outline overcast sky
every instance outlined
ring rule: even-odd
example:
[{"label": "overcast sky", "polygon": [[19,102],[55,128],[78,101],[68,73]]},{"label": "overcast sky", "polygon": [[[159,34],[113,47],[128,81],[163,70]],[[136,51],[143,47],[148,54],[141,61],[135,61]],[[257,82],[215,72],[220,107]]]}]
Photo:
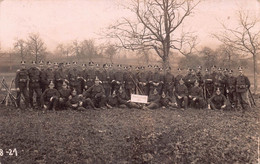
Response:
[{"label": "overcast sky", "polygon": [[[3,0],[0,5],[0,34],[1,48],[7,50],[12,48],[14,40],[18,38],[25,38],[30,32],[38,32],[50,50],[54,50],[58,43],[69,42],[75,39],[81,40],[86,39],[97,39],[100,32],[110,24],[114,22],[119,18],[123,16],[130,17],[131,15],[118,4],[124,0],[42,0]],[[218,21],[223,21],[232,26],[236,26],[236,11],[242,8],[251,12],[260,18],[260,3],[255,0],[204,0],[197,8],[193,17],[191,17],[185,21],[185,28],[196,32],[199,37],[200,46],[207,45],[213,47],[219,43],[210,37],[209,34],[219,31],[220,27]],[[130,1],[125,0],[124,4]]]}]

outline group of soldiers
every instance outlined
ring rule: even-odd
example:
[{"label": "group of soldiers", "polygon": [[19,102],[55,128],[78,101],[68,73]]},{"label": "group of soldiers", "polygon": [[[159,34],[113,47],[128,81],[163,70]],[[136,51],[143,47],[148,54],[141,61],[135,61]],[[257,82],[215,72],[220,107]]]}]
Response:
[{"label": "group of soldiers", "polygon": [[[16,72],[15,84],[17,92],[17,104],[19,109],[22,95],[26,108],[32,109],[37,108],[49,110],[64,109],[72,109],[77,110],[120,107],[127,108],[152,109],[161,108],[179,108],[183,110],[189,108],[199,108],[220,109],[237,108],[240,102],[242,109],[247,110],[250,105],[248,98],[248,91],[250,87],[250,82],[247,76],[244,75],[242,67],[238,68],[239,75],[234,77],[233,70],[223,69],[213,66],[209,69],[205,68],[205,73],[202,73],[202,67],[199,66],[195,69],[188,68],[186,74],[179,68],[174,76],[170,67],[163,69],[156,65],[140,66],[105,64],[100,65],[93,62],[80,65],[76,62],[70,63],[61,63],[41,62],[37,63],[33,61],[27,69],[26,61],[21,61],[21,68]],[[139,103],[131,102],[131,94],[148,95],[148,103]],[[36,103],[34,103],[34,93],[36,96]]]}]

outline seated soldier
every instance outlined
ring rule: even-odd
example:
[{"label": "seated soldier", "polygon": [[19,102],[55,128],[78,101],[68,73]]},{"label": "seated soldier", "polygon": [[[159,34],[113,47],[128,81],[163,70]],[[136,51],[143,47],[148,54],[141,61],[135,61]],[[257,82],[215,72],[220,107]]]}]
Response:
[{"label": "seated soldier", "polygon": [[54,88],[54,84],[52,80],[49,85],[49,88],[46,89],[41,96],[41,104],[44,109],[53,110],[55,111],[57,106],[58,100],[60,95],[57,89]]},{"label": "seated soldier", "polygon": [[63,88],[59,90],[60,95],[59,102],[59,108],[61,109],[65,109],[69,108],[69,104],[70,106],[68,99],[69,101],[69,97],[71,94],[71,89],[68,89],[68,87],[66,83],[67,82],[63,82],[62,87]]},{"label": "seated soldier", "polygon": [[173,101],[173,100],[170,96],[166,95],[164,91],[163,91],[160,99],[160,103],[159,101],[161,107],[164,108],[171,108],[169,109],[176,108],[177,107],[177,103]]},{"label": "seated soldier", "polygon": [[138,104],[131,102],[130,103],[130,99],[125,91],[121,85],[117,93],[118,103],[119,107],[122,108],[127,108],[125,107],[132,108],[139,108],[137,109],[141,108]]},{"label": "seated soldier", "polygon": [[216,92],[217,93],[213,95],[209,100],[210,105],[211,109],[215,110],[218,109],[220,110],[221,109],[223,110],[227,108],[227,100],[223,94],[221,92],[220,88],[217,88]]},{"label": "seated soldier", "polygon": [[184,80],[181,78],[179,82],[179,85],[176,86],[175,92],[176,100],[178,107],[178,108],[182,108],[182,104],[184,103],[184,109],[187,109],[188,103],[188,90],[185,84],[184,85]]},{"label": "seated soldier", "polygon": [[[104,109],[106,100],[105,91],[102,85],[100,85],[100,81],[97,76],[95,80],[95,84],[88,89],[83,95],[86,101],[85,101],[84,105],[89,105],[95,109],[95,108],[99,108]],[[90,102],[89,100],[90,100],[92,101]],[[87,98],[91,98],[89,99]]]},{"label": "seated soldier", "polygon": [[77,93],[76,89],[73,89],[70,96],[69,97],[69,101],[68,99],[69,104],[69,108],[72,110],[85,110],[85,108],[83,106],[83,101],[81,96],[77,95]]},{"label": "seated soldier", "polygon": [[151,94],[149,95],[148,100],[147,106],[143,106],[143,109],[156,109],[160,107],[160,103],[158,102],[160,102],[160,98],[161,98],[156,88],[155,88]]},{"label": "seated soldier", "polygon": [[192,87],[190,92],[189,97],[191,107],[195,108],[199,108],[200,109],[204,107],[205,105],[203,95],[203,89],[199,86],[199,82],[196,80],[194,83],[194,87]]},{"label": "seated soldier", "polygon": [[108,97],[107,101],[106,106],[110,109],[114,107],[118,107],[118,103],[119,105],[118,100],[118,99],[117,95],[115,91],[113,91],[112,95],[108,96]]}]

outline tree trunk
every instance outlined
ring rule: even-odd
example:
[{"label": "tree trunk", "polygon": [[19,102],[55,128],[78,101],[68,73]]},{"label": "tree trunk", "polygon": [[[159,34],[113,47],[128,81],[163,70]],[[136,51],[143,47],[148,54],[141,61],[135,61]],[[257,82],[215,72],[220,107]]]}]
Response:
[{"label": "tree trunk", "polygon": [[257,64],[257,60],[256,55],[258,54],[254,54],[253,57],[254,72],[254,92],[256,95],[257,89],[257,80],[258,76],[256,75],[258,75]]}]

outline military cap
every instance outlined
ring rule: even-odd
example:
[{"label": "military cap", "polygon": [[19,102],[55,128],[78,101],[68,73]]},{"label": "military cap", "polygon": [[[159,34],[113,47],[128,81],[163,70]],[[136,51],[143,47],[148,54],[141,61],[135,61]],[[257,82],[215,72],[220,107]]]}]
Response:
[{"label": "military cap", "polygon": [[199,83],[198,80],[195,80],[194,84],[198,84]]},{"label": "military cap", "polygon": [[124,69],[128,69],[128,67],[126,66],[124,66]]},{"label": "military cap", "polygon": [[70,65],[70,62],[67,62],[64,64],[69,65]]},{"label": "military cap", "polygon": [[49,84],[50,87],[50,85],[54,86],[54,83],[52,79]]},{"label": "military cap", "polygon": [[97,63],[96,66],[97,67],[101,66]]},{"label": "military cap", "polygon": [[100,81],[98,77],[99,76],[96,76],[95,81]]},{"label": "military cap", "polygon": [[216,90],[216,91],[220,91],[220,90],[219,86]]},{"label": "military cap", "polygon": [[90,61],[89,64],[89,66],[94,66],[94,62]]},{"label": "military cap", "polygon": [[239,66],[238,69],[239,71],[243,70],[242,66]]},{"label": "military cap", "polygon": [[54,65],[57,66],[59,64],[56,62],[54,62]]},{"label": "military cap", "polygon": [[203,66],[198,66],[198,70],[199,68],[201,71],[202,67]]},{"label": "military cap", "polygon": [[58,63],[60,64],[56,63],[60,66],[63,66],[63,63]]},{"label": "military cap", "polygon": [[183,78],[182,78],[178,81],[180,82],[184,82]]},{"label": "military cap", "polygon": [[114,64],[109,64],[109,67],[112,67],[113,65]]},{"label": "military cap", "polygon": [[86,64],[82,64],[82,67],[86,67]]},{"label": "military cap", "polygon": [[176,69],[179,71],[181,71],[181,68]]},{"label": "military cap", "polygon": [[163,69],[162,67],[158,67],[161,72]]},{"label": "military cap", "polygon": [[74,64],[77,64],[77,62],[75,61],[71,62]]},{"label": "military cap", "polygon": [[26,64],[26,61],[21,61],[22,66],[23,65]]},{"label": "military cap", "polygon": [[132,68],[132,65],[127,66],[130,68]]},{"label": "military cap", "polygon": [[141,66],[141,69],[145,69],[145,67],[143,66]]},{"label": "military cap", "polygon": [[233,74],[233,70],[229,70],[230,75],[232,72]]},{"label": "military cap", "polygon": [[220,67],[219,66],[218,71],[221,71],[223,69]]},{"label": "military cap", "polygon": [[209,70],[210,69],[206,68],[205,71],[208,72]]},{"label": "military cap", "polygon": [[152,68],[152,64],[151,66],[150,64],[146,67],[151,68]]},{"label": "military cap", "polygon": [[213,65],[212,68],[216,68],[216,65]]},{"label": "military cap", "polygon": [[122,65],[120,64],[118,64],[117,67],[122,67]]},{"label": "military cap", "polygon": [[225,72],[229,70],[227,69],[226,67],[224,70]]},{"label": "military cap", "polygon": [[106,64],[103,64],[103,68],[108,67],[108,64],[104,63]]},{"label": "military cap", "polygon": [[32,64],[36,64],[36,61],[32,61]]},{"label": "military cap", "polygon": [[154,65],[154,68],[159,68],[159,66],[158,65]]},{"label": "military cap", "polygon": [[47,61],[47,65],[51,65],[52,63],[49,61]]}]

